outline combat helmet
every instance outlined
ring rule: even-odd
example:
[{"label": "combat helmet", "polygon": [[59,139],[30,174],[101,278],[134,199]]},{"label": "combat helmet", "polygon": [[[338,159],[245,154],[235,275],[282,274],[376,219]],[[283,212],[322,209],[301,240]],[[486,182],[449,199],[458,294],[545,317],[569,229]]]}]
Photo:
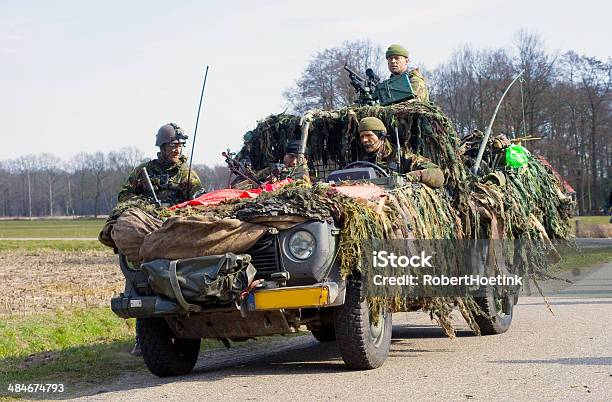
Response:
[{"label": "combat helmet", "polygon": [[155,146],[160,147],[164,144],[169,143],[178,143],[185,144],[188,137],[184,132],[177,124],[173,123],[169,123],[162,126],[157,132]]}]

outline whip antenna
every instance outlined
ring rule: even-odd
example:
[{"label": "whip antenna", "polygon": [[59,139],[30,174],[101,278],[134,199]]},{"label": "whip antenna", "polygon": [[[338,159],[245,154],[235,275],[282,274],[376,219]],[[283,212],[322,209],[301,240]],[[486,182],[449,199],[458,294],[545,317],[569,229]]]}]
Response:
[{"label": "whip antenna", "polygon": [[187,196],[190,197],[191,185],[190,177],[191,175],[191,171],[193,156],[197,134],[199,120],[202,104],[203,98],[207,77],[209,67],[207,64],[206,68],[199,103],[196,119],[194,134],[189,162],[188,181],[188,189]]},{"label": "whip antenna", "polygon": [[520,85],[521,99],[522,119],[523,137],[526,137],[526,125],[524,100],[523,89],[523,85],[524,79],[521,77],[519,81]]},{"label": "whip antenna", "polygon": [[523,68],[516,76],[513,80],[508,86],[505,90],[500,99],[495,109],[492,117],[488,125],[484,134],[484,137],[480,145],[478,154],[473,168],[473,172],[475,175],[478,174],[480,162],[481,162],[491,131],[492,126],[494,122],[498,111],[500,107],[505,96],[508,92],[512,86],[521,76],[525,71]]}]

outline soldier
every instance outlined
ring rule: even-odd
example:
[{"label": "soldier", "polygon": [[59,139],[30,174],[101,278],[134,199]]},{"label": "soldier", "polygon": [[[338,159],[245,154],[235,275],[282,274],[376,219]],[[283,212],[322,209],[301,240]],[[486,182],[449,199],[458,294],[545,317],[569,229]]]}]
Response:
[{"label": "soldier", "polygon": [[[261,182],[274,182],[290,178],[294,180],[303,180],[310,183],[310,179],[308,167],[308,160],[306,154],[301,162],[299,159],[299,154],[300,140],[295,140],[288,143],[283,160],[283,164],[278,167],[267,167],[256,172],[255,175]],[[253,187],[253,183],[248,180],[244,180],[240,179],[240,181],[232,185],[232,188],[239,189],[247,189]]]},{"label": "soldier", "polygon": [[310,182],[308,167],[308,160],[305,154],[302,161],[299,160],[299,149],[301,142],[300,140],[294,140],[288,144],[284,158],[284,163],[285,167],[281,172],[281,179],[289,177],[296,180],[303,180]]},{"label": "soldier", "polygon": [[384,123],[379,119],[375,117],[367,117],[360,120],[358,128],[361,143],[367,154],[367,161],[374,163],[387,171],[393,170],[406,175],[411,181],[420,182],[434,188],[441,187],[444,183],[444,175],[441,169],[427,158],[418,155],[407,149],[402,149],[401,156],[401,165],[399,169],[397,167],[397,159],[395,152],[388,139]]},{"label": "soldier", "polygon": [[[118,202],[140,199],[153,203],[153,198],[151,192],[147,186],[142,168],[146,168],[158,200],[165,206],[173,205],[193,198],[194,194],[201,191],[201,183],[197,174],[193,170],[189,176],[189,169],[186,165],[186,157],[182,154],[182,150],[188,137],[179,126],[171,122],[161,127],[158,131],[155,145],[160,148],[157,158],[141,164],[135,168],[120,191],[118,197]],[[136,342],[130,353],[136,356],[142,355],[137,337]]]},{"label": "soldier", "polygon": [[387,61],[389,70],[392,74],[391,77],[401,74],[408,74],[410,83],[413,89],[416,99],[422,102],[429,102],[429,93],[423,76],[417,68],[409,68],[409,55],[407,50],[399,44],[391,44],[388,48],[385,54]]},{"label": "soldier", "polygon": [[182,154],[182,150],[188,137],[179,126],[172,122],[161,127],[157,133],[155,145],[160,148],[157,158],[141,164],[133,170],[118,195],[118,201],[122,202],[139,198],[152,202],[153,198],[144,178],[143,168],[146,168],[157,197],[163,205],[173,205],[193,198],[195,194],[201,191],[201,181],[193,169],[189,175],[189,169],[186,165],[186,157]]}]

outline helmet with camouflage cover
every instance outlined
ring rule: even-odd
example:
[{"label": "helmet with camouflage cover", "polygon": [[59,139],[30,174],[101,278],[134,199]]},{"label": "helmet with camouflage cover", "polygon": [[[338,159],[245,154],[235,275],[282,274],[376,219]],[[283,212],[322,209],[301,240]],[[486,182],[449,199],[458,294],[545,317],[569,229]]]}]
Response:
[{"label": "helmet with camouflage cover", "polygon": [[160,147],[164,144],[171,143],[178,143],[185,144],[188,137],[178,125],[174,123],[169,123],[162,126],[158,131],[156,137],[156,141],[155,146]]}]

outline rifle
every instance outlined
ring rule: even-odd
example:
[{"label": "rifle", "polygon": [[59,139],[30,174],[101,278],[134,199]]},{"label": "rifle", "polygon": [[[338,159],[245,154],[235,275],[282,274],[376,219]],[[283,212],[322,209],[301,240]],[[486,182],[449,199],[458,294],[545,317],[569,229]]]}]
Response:
[{"label": "rifle", "polygon": [[349,67],[347,62],[345,62],[344,68],[349,74],[349,78],[354,89],[359,96],[356,103],[362,105],[373,105],[376,101],[375,91],[377,86],[380,81],[379,77],[375,74],[371,68],[366,69],[366,78],[364,78]]},{"label": "rifle", "polygon": [[150,191],[157,206],[161,207],[162,205],[156,194],[147,171],[146,167],[143,167],[142,171],[144,175],[145,181],[145,183]]},{"label": "rifle", "polygon": [[237,176],[242,177],[248,180],[254,184],[259,188],[261,184],[257,177],[256,177],[240,162],[233,158],[231,153],[229,149],[227,151],[222,152],[222,156],[224,157],[230,171]]}]

